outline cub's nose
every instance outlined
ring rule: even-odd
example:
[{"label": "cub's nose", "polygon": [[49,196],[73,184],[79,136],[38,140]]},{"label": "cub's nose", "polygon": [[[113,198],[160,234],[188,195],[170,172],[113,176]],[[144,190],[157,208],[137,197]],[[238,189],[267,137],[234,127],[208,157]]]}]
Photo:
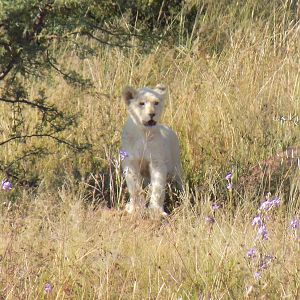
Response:
[{"label": "cub's nose", "polygon": [[149,115],[152,120],[155,115],[155,113],[150,113]]}]

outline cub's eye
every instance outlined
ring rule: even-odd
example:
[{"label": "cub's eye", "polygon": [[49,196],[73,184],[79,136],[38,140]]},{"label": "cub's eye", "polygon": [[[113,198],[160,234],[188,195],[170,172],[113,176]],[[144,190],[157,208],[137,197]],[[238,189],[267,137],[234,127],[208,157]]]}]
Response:
[{"label": "cub's eye", "polygon": [[160,103],[157,101],[153,103],[156,105],[158,105]]},{"label": "cub's eye", "polygon": [[144,106],[146,104],[144,102],[140,102],[139,104],[140,106]]}]

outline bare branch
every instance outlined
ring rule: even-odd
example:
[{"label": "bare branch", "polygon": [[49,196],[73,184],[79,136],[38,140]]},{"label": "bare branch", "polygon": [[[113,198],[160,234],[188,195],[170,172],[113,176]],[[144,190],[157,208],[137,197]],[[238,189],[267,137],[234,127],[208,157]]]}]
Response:
[{"label": "bare branch", "polygon": [[16,173],[12,171],[12,166],[21,161],[29,157],[33,157],[37,155],[47,155],[52,153],[48,150],[49,149],[42,147],[44,148],[36,148],[30,151],[24,153],[20,156],[16,158],[11,162],[7,165],[5,165],[1,160],[0,163],[0,171],[1,171],[6,174],[7,178],[12,178],[17,181],[19,182],[17,183],[23,186],[26,185],[32,186],[32,182],[29,181],[23,178],[20,182],[20,177],[15,174]]},{"label": "bare branch", "polygon": [[43,8],[39,8],[40,11],[37,16],[35,20],[34,19],[33,27],[32,36],[36,35],[40,33],[44,24],[44,20],[48,12],[52,9],[52,4],[55,2],[52,0],[48,0]]},{"label": "bare branch", "polygon": [[12,59],[11,60],[8,64],[0,74],[0,80],[4,79],[11,70],[15,64],[17,60],[16,58]]},{"label": "bare branch", "polygon": [[53,35],[48,35],[45,37],[44,38],[49,41],[51,40],[55,40],[55,39],[59,41],[65,39],[66,39],[72,36],[79,34],[81,34],[81,31],[77,30],[76,31],[70,32],[62,35],[52,34]]},{"label": "bare branch", "polygon": [[26,139],[31,138],[35,138],[35,137],[39,138],[43,138],[48,137],[48,138],[56,140],[59,143],[64,144],[76,150],[82,150],[86,149],[89,145],[85,145],[80,147],[73,143],[69,141],[61,139],[53,135],[54,133],[42,133],[44,134],[40,134],[22,135],[22,136],[20,135],[12,137],[4,141],[0,142],[0,146],[1,146],[15,140]]},{"label": "bare branch", "polygon": [[82,31],[81,34],[86,35],[99,42],[105,45],[116,47],[123,48],[133,48],[133,46],[131,45],[126,44],[122,44],[110,43],[95,36],[91,33],[87,31]]},{"label": "bare branch", "polygon": [[99,30],[109,35],[118,37],[122,36],[129,37],[135,36],[133,37],[138,37],[142,38],[143,36],[139,34],[135,33],[127,32],[120,32],[122,31],[116,32],[112,31],[99,26],[91,23],[87,23],[91,28]]},{"label": "bare branch", "polygon": [[[31,156],[40,155],[41,153],[46,154],[45,153],[49,154],[50,152],[49,153],[48,149],[44,148],[40,149],[41,148],[37,149],[33,149],[32,151],[27,152],[21,156],[20,156],[15,159],[10,163],[1,169],[3,170],[7,170],[8,169],[17,162],[22,160],[26,158]],[[44,153],[43,152],[44,150]]]},{"label": "bare branch", "polygon": [[[43,111],[49,111],[54,112],[58,111],[53,107],[47,106],[41,105],[43,104],[36,103],[32,101],[24,99],[20,100],[19,99],[15,100],[7,99],[0,97],[0,101],[8,103],[16,104],[17,103],[21,103],[29,105],[35,108],[37,108]],[[44,99],[46,98],[42,99],[40,100],[46,100]]]},{"label": "bare branch", "polygon": [[47,60],[51,67],[55,70],[60,74],[63,75],[64,78],[67,78],[72,80],[72,77],[68,75],[68,74],[64,72],[59,68],[56,66],[55,65],[51,60],[51,57],[50,59],[49,54],[47,50]]}]

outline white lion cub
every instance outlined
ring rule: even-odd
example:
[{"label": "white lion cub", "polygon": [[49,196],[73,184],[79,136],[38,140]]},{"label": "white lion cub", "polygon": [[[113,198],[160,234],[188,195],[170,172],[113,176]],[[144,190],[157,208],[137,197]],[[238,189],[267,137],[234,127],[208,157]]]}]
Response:
[{"label": "white lion cub", "polygon": [[126,206],[126,210],[130,213],[140,209],[144,209],[146,205],[146,200],[143,191],[143,180],[150,179],[151,195],[149,206],[150,209],[163,215],[167,215],[164,210],[165,190],[167,179],[176,181],[180,188],[182,187],[181,176],[181,168],[178,138],[174,132],[168,127],[159,123],[164,104],[164,100],[166,95],[166,89],[163,85],[158,85],[153,89],[147,88],[143,88],[136,90],[130,87],[124,88],[122,95],[128,108],[128,118],[124,126],[122,134],[122,149],[123,157],[122,166],[124,171],[128,189],[130,194],[130,201]]}]

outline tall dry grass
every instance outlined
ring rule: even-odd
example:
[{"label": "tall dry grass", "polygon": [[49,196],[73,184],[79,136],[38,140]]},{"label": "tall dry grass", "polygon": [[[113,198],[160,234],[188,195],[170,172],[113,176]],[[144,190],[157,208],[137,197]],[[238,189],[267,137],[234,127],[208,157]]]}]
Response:
[{"label": "tall dry grass", "polygon": [[[18,190],[0,193],[1,207],[0,229],[0,299],[245,299],[299,299],[299,239],[289,225],[292,218],[299,216],[297,192],[287,193],[275,185],[271,191],[283,199],[280,207],[273,210],[268,221],[269,241],[257,239],[256,228],[251,225],[253,217],[257,215],[258,204],[271,187],[257,182],[252,193],[247,190],[237,190],[239,176],[260,161],[287,147],[299,144],[299,60],[299,22],[295,16],[293,23],[288,13],[290,2],[286,1],[277,10],[266,13],[265,19],[254,16],[261,11],[249,0],[245,6],[215,6],[196,21],[191,35],[180,34],[177,45],[167,46],[163,42],[146,54],[137,47],[125,50],[99,47],[96,56],[80,61],[72,53],[72,49],[54,49],[61,52],[61,61],[93,82],[94,88],[88,91],[79,91],[68,85],[57,75],[54,81],[28,81],[33,98],[40,87],[46,88],[52,101],[62,108],[82,115],[78,127],[65,134],[70,139],[84,139],[93,145],[91,151],[80,155],[49,141],[29,140],[28,145],[46,143],[53,155],[43,159],[33,168],[44,177],[39,188],[33,192]],[[126,114],[126,108],[120,97],[122,88],[129,84],[135,87],[155,85],[160,82],[168,86],[169,98],[163,120],[177,132],[181,143],[181,153],[188,189],[180,197],[180,204],[165,221],[125,215],[122,209],[127,197],[118,160],[120,133]],[[234,191],[227,191],[225,174],[234,168]],[[0,154],[7,160],[23,148],[21,144],[17,150],[7,145]],[[261,260],[267,255],[273,256],[266,269],[260,268]],[[255,259],[246,258],[246,252],[255,245],[257,251]],[[288,184],[290,189],[299,189],[296,175]],[[0,120],[3,130],[9,125],[9,113]],[[211,206],[212,199],[222,207],[213,213]],[[260,271],[260,279],[254,279],[254,273]],[[45,293],[45,284],[50,284],[49,292]],[[26,115],[34,123],[35,115]],[[24,161],[24,169],[32,164]]]},{"label": "tall dry grass", "polygon": [[[288,228],[288,218],[283,207],[274,212],[268,221],[269,231],[269,241],[257,239],[256,230],[250,223],[256,212],[255,207],[250,203],[236,209],[234,216],[229,213],[225,205],[213,213],[209,201],[199,197],[199,204],[193,207],[188,204],[189,195],[184,195],[186,202],[166,220],[154,220],[133,216],[129,216],[122,211],[106,209],[95,209],[83,206],[82,198],[66,187],[55,195],[41,194],[33,199],[27,194],[18,205],[2,205],[1,222],[1,298],[6,299],[235,299],[255,298],[279,299],[283,298],[294,299],[299,298],[299,239],[295,238],[295,231]],[[266,269],[260,268],[262,258],[267,255],[273,256]],[[258,249],[256,258],[247,258],[246,252],[254,246]],[[46,284],[51,284],[51,290],[46,294],[44,290]],[[254,279],[253,274],[259,271],[261,276],[259,280]],[[214,216],[215,222],[208,221],[207,216]]]}]

